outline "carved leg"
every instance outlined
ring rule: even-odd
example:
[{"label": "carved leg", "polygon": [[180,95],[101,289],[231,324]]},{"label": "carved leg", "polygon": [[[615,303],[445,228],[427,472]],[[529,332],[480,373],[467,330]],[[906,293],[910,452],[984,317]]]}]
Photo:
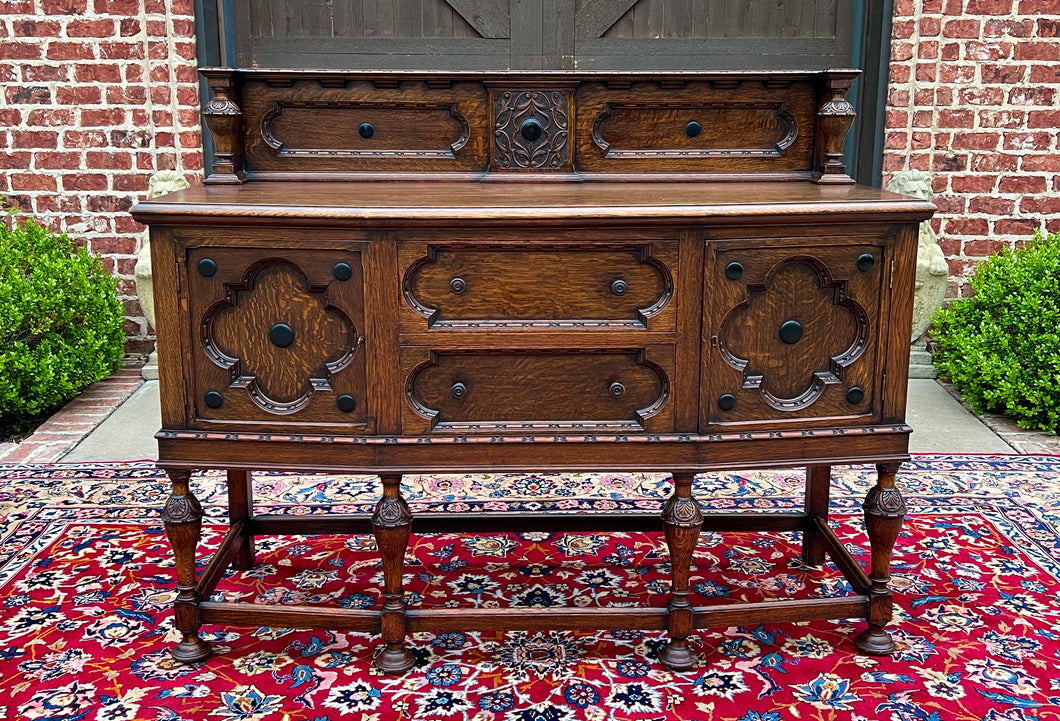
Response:
[{"label": "carved leg", "polygon": [[230,523],[244,522],[243,544],[233,560],[232,568],[239,570],[246,570],[252,568],[256,563],[254,537],[249,530],[250,519],[253,515],[253,500],[252,481],[250,472],[246,471],[228,470],[227,475],[227,483]]},{"label": "carved leg", "polygon": [[381,476],[383,487],[383,495],[376,507],[372,519],[374,533],[383,563],[384,583],[384,601],[381,612],[381,628],[386,647],[375,659],[375,664],[382,672],[396,674],[403,673],[414,665],[414,656],[403,644],[407,632],[406,615],[406,606],[403,596],[403,572],[404,556],[410,536],[412,515],[410,510],[400,493],[401,475],[391,476]]},{"label": "carved leg", "polygon": [[200,537],[202,513],[201,505],[189,489],[190,472],[182,470],[166,470],[172,482],[172,491],[165,504],[162,513],[166,534],[172,546],[177,570],[177,595],[174,606],[176,627],[182,632],[183,639],[171,652],[174,659],[184,663],[194,663],[205,659],[211,654],[211,647],[197,635],[201,625],[198,612],[199,595],[197,591],[195,561],[196,547]]},{"label": "carved leg", "polygon": [[891,557],[894,545],[901,528],[906,511],[905,503],[894,483],[895,475],[901,464],[877,464],[878,481],[876,486],[869,492],[863,505],[866,527],[871,547],[871,563],[868,617],[868,628],[855,639],[856,647],[864,653],[875,655],[885,655],[894,652],[895,645],[890,634],[885,628],[892,618],[892,595],[888,587]]},{"label": "carved leg", "polygon": [[826,553],[826,544],[822,535],[813,524],[813,518],[828,519],[831,476],[830,472],[831,466],[817,466],[807,467],[805,499],[805,511],[809,517],[806,528],[803,533],[802,558],[804,565],[818,567],[824,565]]},{"label": "carved leg", "polygon": [[689,670],[694,664],[696,657],[686,642],[693,629],[693,612],[689,596],[689,580],[691,561],[703,521],[698,502],[691,496],[692,474],[674,474],[674,492],[665,505],[662,514],[665,536],[671,560],[672,573],[671,594],[667,605],[669,642],[659,653],[660,660],[668,668],[675,671]]}]

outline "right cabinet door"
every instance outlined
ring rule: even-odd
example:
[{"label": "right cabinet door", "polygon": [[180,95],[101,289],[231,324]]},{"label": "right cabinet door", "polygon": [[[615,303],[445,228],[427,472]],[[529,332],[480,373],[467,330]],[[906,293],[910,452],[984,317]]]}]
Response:
[{"label": "right cabinet door", "polygon": [[885,239],[775,238],[767,240],[730,241],[708,247],[704,297],[704,311],[701,416],[705,431],[727,425],[748,426],[806,425],[814,427],[863,424],[879,417],[884,355],[880,349],[886,309],[890,243]]}]

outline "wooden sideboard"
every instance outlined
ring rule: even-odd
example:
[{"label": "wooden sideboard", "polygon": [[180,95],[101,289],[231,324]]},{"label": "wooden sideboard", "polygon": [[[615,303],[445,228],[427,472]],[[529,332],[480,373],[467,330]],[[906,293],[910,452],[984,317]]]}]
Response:
[{"label": "wooden sideboard", "polygon": [[[385,672],[402,673],[414,663],[405,636],[420,630],[643,628],[669,632],[660,660],[672,670],[690,669],[696,658],[686,638],[698,627],[862,616],[869,625],[854,641],[862,652],[891,652],[889,563],[905,510],[894,476],[907,454],[909,428],[904,420],[917,224],[933,212],[929,203],[852,183],[840,152],[854,113],[845,98],[854,71],[690,74],[495,74],[204,70],[214,94],[203,113],[216,147],[216,162],[204,185],[138,204],[132,214],[151,228],[162,402],[159,461],[173,481],[163,517],[177,562],[177,660],[198,662],[211,652],[198,633],[202,623],[320,627],[381,633],[384,643],[374,662]],[[668,608],[406,609],[402,588],[403,558],[411,531],[663,530],[672,561],[672,587]],[[402,473],[517,471],[658,471],[673,474],[673,494],[658,514],[412,514],[400,493]],[[382,609],[296,608],[208,600],[225,570],[253,566],[255,536],[283,533],[374,533],[385,570]],[[829,555],[856,592],[850,597],[698,607],[690,597],[690,564],[700,529],[802,531],[803,561],[817,566]],[[373,516],[279,517],[255,512],[249,479],[253,469],[370,473],[381,477],[381,496]],[[695,473],[721,469],[807,466],[805,509],[791,514],[702,514],[690,491]],[[875,462],[879,478],[864,504],[872,561],[864,571],[827,525],[830,466]],[[226,468],[231,526],[221,547],[200,575],[195,564],[203,510],[188,486],[191,470]]]}]

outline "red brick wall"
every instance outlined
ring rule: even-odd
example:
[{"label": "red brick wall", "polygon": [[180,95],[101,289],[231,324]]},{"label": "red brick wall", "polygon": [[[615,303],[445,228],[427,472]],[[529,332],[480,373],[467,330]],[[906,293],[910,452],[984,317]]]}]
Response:
[{"label": "red brick wall", "polygon": [[119,293],[126,308],[129,353],[149,351],[153,344],[135,293],[133,271],[143,229],[126,212],[135,201],[145,196],[149,177],[157,170],[176,169],[185,173],[191,183],[201,182],[202,159],[195,54],[193,0],[0,0],[0,191],[10,204],[103,256],[105,264],[119,277]]},{"label": "red brick wall", "polygon": [[1060,114],[1060,0],[895,0],[884,162],[885,183],[895,171],[910,168],[931,172],[939,211],[933,223],[951,268],[950,297],[969,295],[966,279],[977,262],[1004,246],[1029,238],[1034,229],[1060,231],[1060,151],[1057,144]]}]

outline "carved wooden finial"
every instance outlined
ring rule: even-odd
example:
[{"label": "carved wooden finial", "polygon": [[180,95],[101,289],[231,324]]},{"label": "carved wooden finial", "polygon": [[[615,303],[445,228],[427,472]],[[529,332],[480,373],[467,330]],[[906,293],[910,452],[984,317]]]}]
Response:
[{"label": "carved wooden finial", "polygon": [[824,101],[817,110],[816,157],[815,182],[823,184],[854,182],[847,172],[843,159],[843,147],[846,136],[856,116],[853,106],[845,97],[853,82],[859,73],[853,70],[828,71],[825,75]]},{"label": "carved wooden finial", "polygon": [[202,111],[205,122],[214,140],[215,158],[211,173],[204,181],[208,184],[240,184],[244,182],[243,159],[242,110],[232,97],[236,95],[234,83],[234,71],[224,69],[201,70],[213,95]]}]

